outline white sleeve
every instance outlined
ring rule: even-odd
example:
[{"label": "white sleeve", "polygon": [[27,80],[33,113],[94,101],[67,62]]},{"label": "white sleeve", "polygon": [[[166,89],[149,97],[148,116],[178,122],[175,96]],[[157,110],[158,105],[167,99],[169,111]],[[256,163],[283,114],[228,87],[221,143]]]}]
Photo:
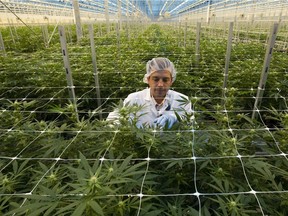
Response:
[{"label": "white sleeve", "polygon": [[115,110],[109,113],[107,118],[105,119],[108,121],[114,121],[119,119],[119,111],[120,110],[116,109]]},{"label": "white sleeve", "polygon": [[[107,118],[105,119],[108,121],[113,121],[117,123],[118,122],[119,124],[119,116],[120,118],[119,110],[117,107],[115,110],[109,113]],[[123,106],[127,106],[127,104],[129,104],[130,99],[129,95],[130,96],[129,94],[127,98],[126,97],[123,103]]]},{"label": "white sleeve", "polygon": [[[192,105],[190,101],[188,104],[186,104],[184,108],[187,113],[190,114],[192,113]],[[188,98],[187,97],[187,99],[188,99]]]}]

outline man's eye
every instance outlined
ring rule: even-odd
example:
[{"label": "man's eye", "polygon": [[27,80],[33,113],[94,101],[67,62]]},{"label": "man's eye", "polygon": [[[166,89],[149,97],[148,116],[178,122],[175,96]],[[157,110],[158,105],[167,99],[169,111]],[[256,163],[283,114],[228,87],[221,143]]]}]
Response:
[{"label": "man's eye", "polygon": [[163,82],[165,82],[165,83],[169,81],[169,78],[163,78]]},{"label": "man's eye", "polygon": [[154,77],[151,79],[155,82],[160,82],[158,81],[162,80],[162,82],[166,83],[170,81],[170,78],[160,78]]},{"label": "man's eye", "polygon": [[153,81],[157,82],[161,79],[158,78],[153,78]]}]

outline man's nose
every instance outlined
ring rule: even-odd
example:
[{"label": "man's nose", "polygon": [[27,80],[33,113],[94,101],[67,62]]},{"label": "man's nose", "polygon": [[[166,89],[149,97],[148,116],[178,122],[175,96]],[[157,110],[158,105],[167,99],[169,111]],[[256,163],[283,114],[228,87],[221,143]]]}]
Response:
[{"label": "man's nose", "polygon": [[158,86],[163,86],[164,83],[162,79],[159,79],[158,84]]}]

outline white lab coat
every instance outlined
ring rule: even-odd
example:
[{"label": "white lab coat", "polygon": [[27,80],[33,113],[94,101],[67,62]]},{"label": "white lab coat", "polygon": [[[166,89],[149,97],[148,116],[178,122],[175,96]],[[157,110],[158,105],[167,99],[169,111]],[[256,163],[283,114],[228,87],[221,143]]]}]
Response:
[{"label": "white lab coat", "polygon": [[[191,107],[191,103],[183,104],[183,98],[188,99],[186,95],[180,93],[169,89],[165,98],[163,105],[158,112],[156,108],[156,103],[154,99],[150,95],[150,88],[147,89],[129,94],[127,98],[125,99],[123,104],[124,106],[135,105],[139,105],[144,107],[137,113],[138,122],[137,123],[137,127],[148,126],[153,126],[153,123],[156,118],[164,114],[170,114],[175,115],[175,110],[179,116],[183,116],[185,112],[191,113],[192,111]],[[108,115],[107,120],[112,120],[117,122],[117,120],[119,117],[119,110],[116,109]]]}]

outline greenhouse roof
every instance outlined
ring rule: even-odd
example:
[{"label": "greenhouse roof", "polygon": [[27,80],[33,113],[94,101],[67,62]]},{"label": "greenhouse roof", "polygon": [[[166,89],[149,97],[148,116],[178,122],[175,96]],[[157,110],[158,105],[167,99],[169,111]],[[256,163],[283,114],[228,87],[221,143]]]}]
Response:
[{"label": "greenhouse roof", "polygon": [[[147,17],[153,20],[157,19],[161,17],[169,18],[176,17],[183,14],[196,9],[200,7],[206,6],[213,0],[78,0],[80,8],[87,11],[105,13],[107,7],[109,14],[118,14],[120,7],[122,15],[127,16],[136,15],[140,17],[142,16]],[[72,0],[17,0],[16,2],[30,3],[41,4],[47,4],[52,5],[56,7],[64,7],[68,8],[72,7]],[[219,2],[219,0],[215,0],[212,2]]]},{"label": "greenhouse roof", "polygon": [[[253,10],[257,7],[263,11],[260,13],[264,13],[267,9],[271,8],[283,10],[286,8],[287,0],[213,0],[1,0],[2,11],[4,6],[10,11],[15,10],[14,13],[22,13],[21,9],[25,10],[25,8],[39,8],[38,12],[35,9],[32,13],[39,13],[41,7],[42,13],[40,14],[44,14],[46,9],[51,11],[49,13],[54,14],[55,10],[61,13],[65,10],[66,11],[73,8],[73,1],[77,2],[78,1],[80,10],[86,12],[94,14],[95,12],[97,18],[99,14],[103,17],[105,14],[107,21],[110,14],[114,20],[121,17],[125,19],[130,17],[142,19],[147,19],[155,21],[158,20],[173,19],[183,17],[185,17],[191,13],[198,13],[199,11],[204,14],[212,11],[210,10],[211,6],[215,12],[216,7],[218,11],[237,11],[238,9],[242,9],[242,11],[252,11],[249,9],[253,8]],[[5,5],[9,2],[9,6]]]}]

